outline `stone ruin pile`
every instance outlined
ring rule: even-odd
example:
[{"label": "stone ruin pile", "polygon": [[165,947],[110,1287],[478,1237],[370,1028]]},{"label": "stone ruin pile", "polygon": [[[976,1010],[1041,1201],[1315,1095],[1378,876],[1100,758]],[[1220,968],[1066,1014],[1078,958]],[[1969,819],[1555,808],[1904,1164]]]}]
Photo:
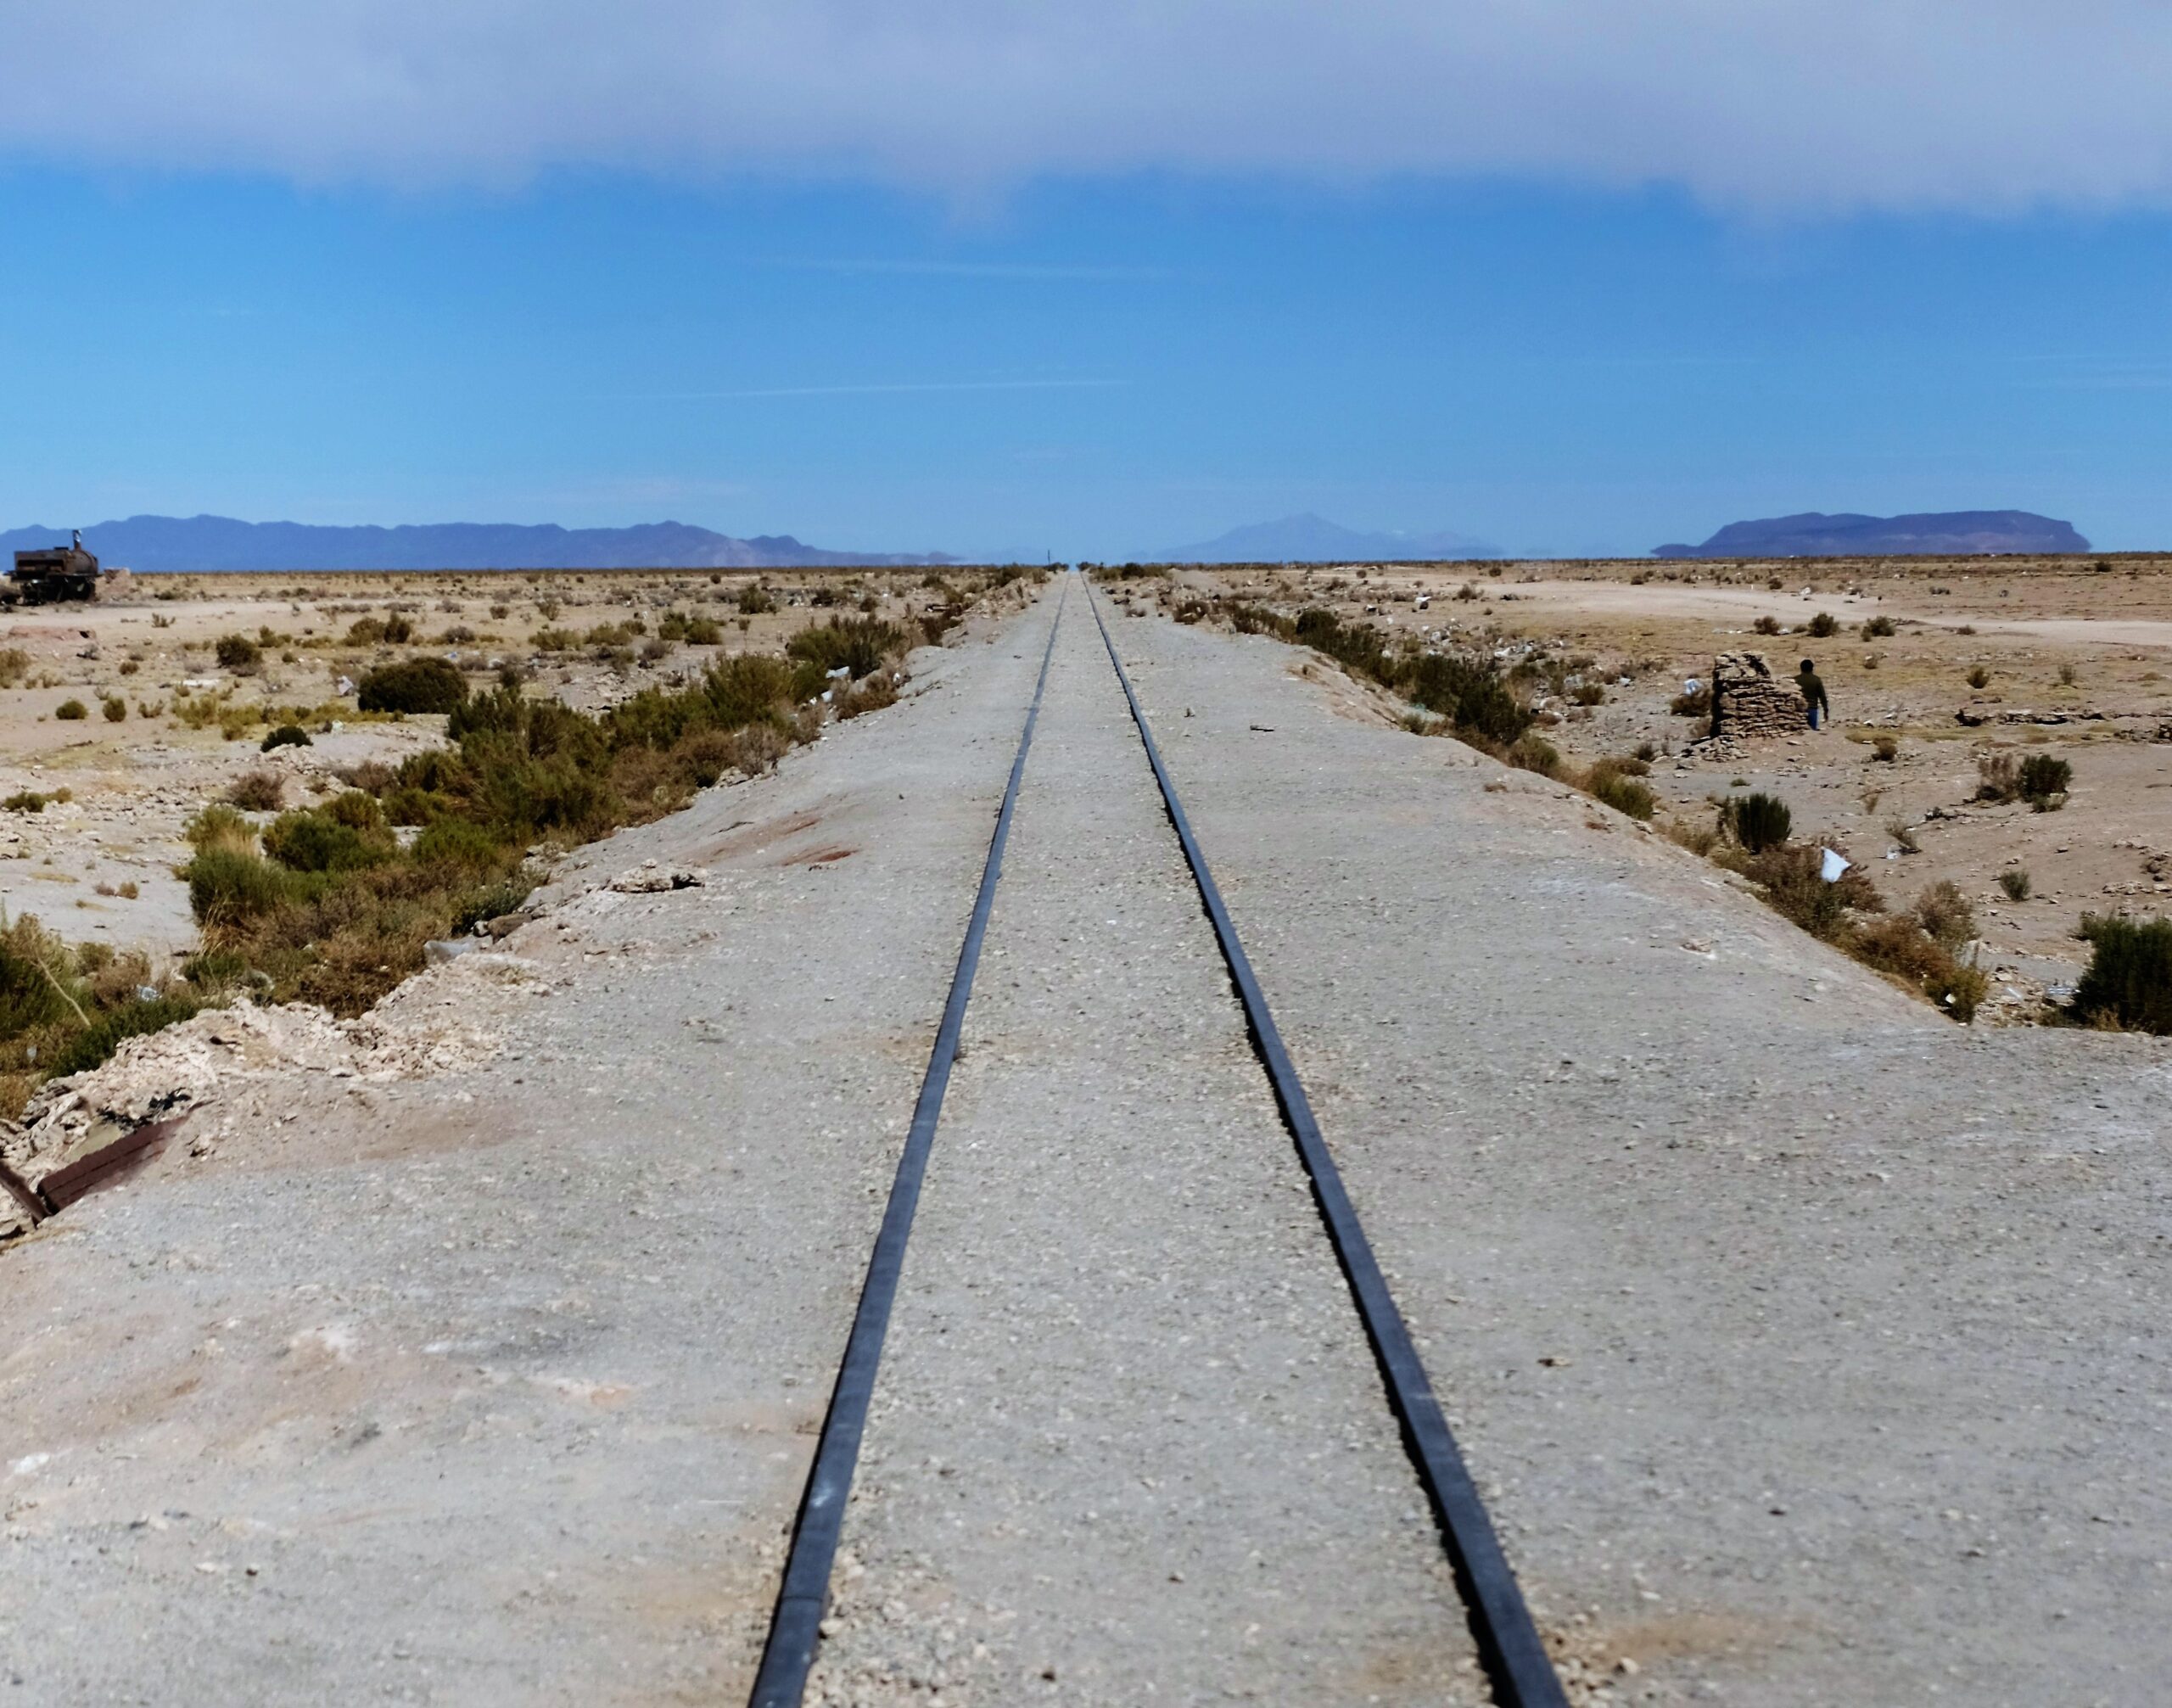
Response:
[{"label": "stone ruin pile", "polygon": [[1776,678],[1763,654],[1753,651],[1718,655],[1714,664],[1711,736],[1742,740],[1805,733],[1809,728],[1807,704],[1791,677]]}]

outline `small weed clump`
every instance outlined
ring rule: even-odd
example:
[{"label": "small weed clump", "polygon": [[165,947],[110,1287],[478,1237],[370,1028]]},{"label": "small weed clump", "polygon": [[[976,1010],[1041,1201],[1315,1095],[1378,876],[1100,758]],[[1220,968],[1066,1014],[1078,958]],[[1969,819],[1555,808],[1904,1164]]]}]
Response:
[{"label": "small weed clump", "polygon": [[220,638],[216,643],[215,654],[219,666],[238,675],[253,673],[260,667],[262,654],[259,642],[238,634],[229,634]]},{"label": "small weed clump", "polygon": [[1700,683],[1698,686],[1676,696],[1670,701],[1669,710],[1671,714],[1678,716],[1710,718],[1713,708],[1712,690],[1708,684]]},{"label": "small weed clump", "polygon": [[1777,636],[1782,632],[1782,626],[1777,619],[1769,615],[1761,615],[1754,624],[1755,633],[1764,636]]},{"label": "small weed clump", "polygon": [[311,736],[299,725],[286,722],[269,731],[260,743],[260,750],[267,753],[282,747],[291,746],[310,747],[313,745]]},{"label": "small weed clump", "polygon": [[39,1081],[51,1074],[81,1071],[102,1062],[128,1037],[158,1029],[197,1011],[201,1001],[184,988],[155,973],[148,957],[139,952],[117,953],[108,944],[89,943],[72,950],[32,916],[24,915],[0,928],[0,1117],[14,1119]]},{"label": "small weed clump", "polygon": [[1821,610],[1813,616],[1807,626],[1807,633],[1816,638],[1829,638],[1837,634],[1839,628],[1838,619],[1828,611]]},{"label": "small weed clump", "polygon": [[1458,736],[1496,755],[1504,757],[1531,727],[1534,717],[1489,658],[1411,648],[1391,649],[1382,632],[1362,622],[1346,622],[1327,609],[1313,606],[1289,619],[1262,606],[1238,602],[1224,608],[1229,622],[1241,634],[1263,633],[1326,653],[1354,675],[1369,677],[1443,720]]},{"label": "small weed clump", "polygon": [[229,786],[225,798],[231,804],[248,811],[276,811],[283,804],[286,781],[277,771],[259,768],[244,773]]},{"label": "small weed clump", "polygon": [[1777,798],[1760,791],[1744,796],[1727,798],[1719,806],[1719,829],[1749,854],[1760,854],[1786,843],[1792,832],[1792,812],[1786,804]]},{"label": "small weed clump", "polygon": [[[842,669],[856,681],[881,668],[887,657],[904,651],[906,638],[898,626],[873,617],[832,617],[826,624],[797,633],[787,643],[787,657],[814,667],[824,679],[833,670]],[[819,682],[813,692],[820,692]]]},{"label": "small weed clump", "polygon": [[1990,675],[1985,667],[1979,664],[1971,668],[1965,679],[1971,689],[1979,692],[1988,687],[1990,680]]},{"label": "small weed clump", "polygon": [[1658,803],[1653,791],[1637,775],[1637,770],[1649,770],[1642,762],[1609,759],[1598,761],[1586,771],[1581,786],[1585,792],[1598,801],[1640,821],[1649,821],[1654,815]]},{"label": "small weed clump", "polygon": [[2007,753],[1990,753],[1979,756],[1979,783],[1974,798],[1981,802],[2001,803],[2024,800],[2035,812],[2057,811],[2065,804],[2072,778],[2071,763],[2050,754],[2035,753],[2019,759]]},{"label": "small weed clump", "polygon": [[751,616],[774,613],[777,608],[775,599],[768,591],[755,584],[750,584],[740,590],[736,600],[737,609],[742,615]]},{"label": "small weed clump", "polygon": [[1891,764],[1896,762],[1898,753],[1898,743],[1896,738],[1888,736],[1881,736],[1875,738],[1873,744],[1873,757],[1876,762]]},{"label": "small weed clump", "polygon": [[2172,920],[2159,918],[2141,921],[2118,916],[2084,916],[2079,934],[2092,946],[2091,960],[2075,990],[2070,1011],[2086,1023],[2172,1035]]},{"label": "small weed clump", "polygon": [[87,718],[87,709],[81,700],[71,697],[57,707],[53,714],[56,720],[65,721],[79,721]]},{"label": "small weed clump", "polygon": [[101,707],[104,716],[108,722],[125,721],[128,714],[127,703],[124,698],[110,696],[101,696]]},{"label": "small weed clump", "polygon": [[2032,890],[2032,881],[2029,874],[2024,868],[2007,866],[1998,874],[1998,882],[2001,888],[2009,899],[2017,903],[2028,900]]},{"label": "small weed clump", "polygon": [[1897,632],[1894,620],[1889,617],[1880,615],[1867,619],[1861,625],[1860,631],[1861,638],[1866,641],[1892,636]]},{"label": "small weed clump", "polygon": [[358,705],[361,711],[411,714],[451,713],[467,699],[467,682],[458,669],[445,660],[424,657],[368,671],[359,686]]}]

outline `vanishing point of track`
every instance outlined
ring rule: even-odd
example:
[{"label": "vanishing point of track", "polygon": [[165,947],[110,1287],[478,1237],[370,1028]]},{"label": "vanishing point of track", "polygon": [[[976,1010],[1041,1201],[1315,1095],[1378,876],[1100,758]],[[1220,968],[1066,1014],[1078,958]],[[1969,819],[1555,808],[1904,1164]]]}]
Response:
[{"label": "vanishing point of track", "polygon": [[[1244,1011],[1252,1044],[1268,1078],[1381,1376],[1385,1398],[1434,1515],[1496,1702],[1503,1708],[1556,1708],[1566,1700],[1515,1578],[1363,1229],[1166,766],[1089,584],[1081,585]],[[1002,863],[1071,586],[1067,580],[1047,641],[956,967],[799,1506],[782,1580],[750,1700],[753,1708],[794,1708],[802,1701],[816,1651],[842,1525],[910,1234],[1002,869]]]}]

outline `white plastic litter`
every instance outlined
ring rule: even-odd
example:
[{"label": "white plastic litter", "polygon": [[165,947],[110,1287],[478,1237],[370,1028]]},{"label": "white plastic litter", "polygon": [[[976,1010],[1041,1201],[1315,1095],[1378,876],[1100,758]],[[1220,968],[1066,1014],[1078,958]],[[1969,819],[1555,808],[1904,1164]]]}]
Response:
[{"label": "white plastic litter", "polygon": [[1836,851],[1828,848],[1822,848],[1821,875],[1824,882],[1829,883],[1836,882],[1850,868],[1852,863]]}]

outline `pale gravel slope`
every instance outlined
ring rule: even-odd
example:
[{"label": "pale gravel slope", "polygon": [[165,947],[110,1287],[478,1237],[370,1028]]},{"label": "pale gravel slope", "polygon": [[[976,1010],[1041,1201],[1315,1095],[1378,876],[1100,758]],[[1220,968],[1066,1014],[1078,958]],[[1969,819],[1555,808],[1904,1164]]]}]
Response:
[{"label": "pale gravel slope", "polygon": [[[1794,1704],[2155,1702],[2172,1667],[2164,1430],[2166,1045],[2147,1040],[1957,1030],[1832,956],[1692,862],[1580,802],[1485,790],[1502,775],[1455,747],[1335,717],[1285,647],[1127,619],[1117,630],[1328,1132],[1542,1616],[1603,1659],[1636,1655],[1631,1697]],[[592,856],[596,876],[652,854],[711,865],[711,888],[584,902],[517,938],[553,993],[465,996],[461,1019],[501,1033],[505,1056],[440,1078],[363,1089],[316,1076],[256,1084],[200,1119],[230,1133],[208,1160],[176,1152],[0,1261],[10,1337],[0,1352],[0,1671],[22,1701],[713,1702],[742,1694],[790,1512],[943,992],[1054,597],[1002,635],[942,656],[922,697]],[[1012,1255],[1008,1225],[932,1196],[924,1294],[908,1300],[898,1374],[981,1256]],[[1000,1123],[994,1044],[961,1079],[963,1117]],[[886,1445],[881,1477],[894,1509],[947,1510]],[[1007,1605],[1057,1632],[1075,1610],[1029,1572]],[[1156,1318],[1111,1291],[1104,1335],[1151,1339]],[[1278,1238],[1302,1225],[1284,1187],[1258,1187],[1273,1228],[1215,1236]],[[978,1545],[917,1570],[979,1573],[997,1559]],[[1002,1494],[1033,1468],[1020,1459],[971,1471]],[[1036,1188],[1022,1154],[989,1179]]]},{"label": "pale gravel slope", "polygon": [[0,1349],[0,1676],[27,1703],[651,1703],[743,1698],[812,1442],[972,896],[1039,652],[1030,636],[922,656],[924,690],[904,708],[845,725],[765,781],[713,792],[686,814],[589,852],[589,882],[657,855],[711,865],[712,886],[655,896],[591,895],[510,941],[556,983],[463,995],[461,1019],[501,1039],[505,1053],[478,1070],[381,1086],[300,1073],[257,1082],[193,1118],[185,1137],[231,1130],[207,1160],[174,1150],[138,1179],[76,1206],[0,1263],[8,1335]]},{"label": "pale gravel slope", "polygon": [[820,1701],[905,1704],[940,1686],[945,1702],[1091,1705],[1251,1700],[1451,1705],[1484,1700],[1460,1604],[1363,1337],[1081,590],[1074,587],[1051,671],[954,1080],[933,1151],[843,1544],[848,1564],[815,1685]]},{"label": "pale gravel slope", "polygon": [[1955,1028],[1724,888],[1701,863],[1579,798],[1560,799],[1457,747],[1334,716],[1293,649],[1140,619],[1116,627],[1186,803],[1359,1205],[1542,1617],[1598,1659],[1638,1658],[1632,1694],[1764,1704],[2155,1703],[2172,1688],[2172,1447],[2167,1434],[2167,1144],[2172,1050],[2163,1040]]}]

